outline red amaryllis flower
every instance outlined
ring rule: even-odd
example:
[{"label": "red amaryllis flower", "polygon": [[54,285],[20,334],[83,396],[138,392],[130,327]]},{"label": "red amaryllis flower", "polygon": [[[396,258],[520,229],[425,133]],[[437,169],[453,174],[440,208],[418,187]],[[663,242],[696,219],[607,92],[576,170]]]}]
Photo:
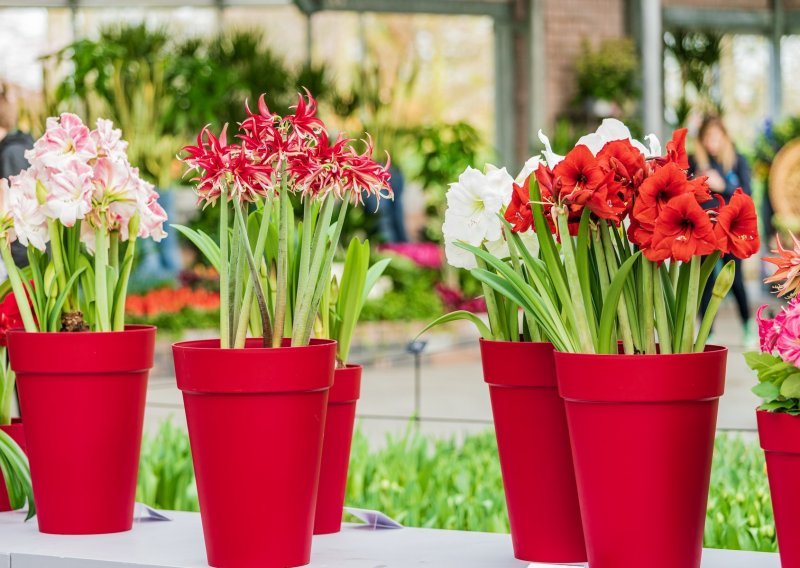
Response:
[{"label": "red amaryllis flower", "polygon": [[23,323],[19,308],[14,293],[8,293],[0,305],[0,346],[6,347],[7,343],[7,339],[6,335],[9,330],[18,329],[23,327]]},{"label": "red amaryllis flower", "polygon": [[692,193],[685,193],[670,200],[664,207],[656,221],[650,248],[644,249],[643,253],[649,260],[659,262],[669,258],[687,263],[694,256],[709,254],[717,250],[717,239],[714,234],[714,228],[707,212],[700,206]]},{"label": "red amaryllis flower", "polygon": [[686,193],[691,193],[698,202],[706,201],[707,188],[704,177],[688,180],[685,172],[679,168],[676,164],[668,163],[654,172],[642,182],[633,210],[633,215],[638,222],[643,225],[653,225],[667,203],[674,198]]},{"label": "red amaryllis flower", "polygon": [[514,183],[511,201],[507,207],[504,215],[506,220],[512,224],[512,230],[515,232],[524,232],[529,230],[533,224],[533,215],[530,200],[530,194],[529,190],[530,176],[520,185]]},{"label": "red amaryllis flower", "polygon": [[662,166],[668,163],[672,163],[676,165],[681,169],[685,171],[689,169],[689,162],[685,147],[685,141],[688,130],[685,128],[674,130],[672,138],[666,145],[667,154],[663,157],[654,158],[654,161],[657,166]]},{"label": "red amaryllis flower", "polygon": [[602,170],[611,174],[608,184],[608,197],[614,207],[627,210],[631,203],[634,195],[644,180],[646,164],[643,154],[627,140],[615,140],[605,144],[597,155],[598,162]]},{"label": "red amaryllis flower", "polygon": [[[534,172],[539,186],[545,216],[551,232],[559,238],[555,220],[553,216],[553,207],[559,194],[562,185],[560,178],[556,178],[551,170],[544,164],[540,164]],[[577,207],[573,209],[568,209],[568,221],[570,234],[574,236],[577,235],[581,215],[582,207]]]},{"label": "red amaryllis flower", "polygon": [[604,184],[606,177],[597,160],[586,146],[581,145],[573,148],[562,161],[557,164],[553,170],[553,175],[561,181],[561,194],[563,199],[572,201],[572,197],[575,193],[592,191]]},{"label": "red amaryllis flower", "polygon": [[765,279],[764,283],[777,284],[777,296],[796,296],[800,290],[800,241],[793,235],[791,235],[794,245],[794,249],[784,249],[778,237],[777,240],[777,249],[770,251],[779,255],[776,257],[766,257],[762,260],[776,265],[777,269],[773,275]]},{"label": "red amaryllis flower", "polygon": [[265,195],[271,182],[272,170],[270,165],[262,161],[253,161],[242,146],[227,144],[226,125],[222,130],[218,139],[213,135],[206,125],[198,136],[196,145],[182,148],[189,155],[182,159],[190,168],[195,170],[199,173],[191,180],[197,183],[196,191],[201,201],[212,204],[218,198],[223,187],[231,188],[231,195],[243,201],[252,201],[256,195]]},{"label": "red amaryllis flower", "polygon": [[741,259],[747,258],[758,252],[760,248],[760,241],[758,232],[756,211],[752,199],[744,193],[741,189],[737,189],[727,205],[723,206],[719,211],[714,229],[721,251],[725,254],[729,253]]}]

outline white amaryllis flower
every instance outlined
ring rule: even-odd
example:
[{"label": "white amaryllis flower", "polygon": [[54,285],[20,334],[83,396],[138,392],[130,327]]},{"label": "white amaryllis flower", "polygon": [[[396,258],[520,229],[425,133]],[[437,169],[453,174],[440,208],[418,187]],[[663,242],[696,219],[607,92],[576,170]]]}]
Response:
[{"label": "white amaryllis flower", "polygon": [[[587,134],[580,138],[576,144],[585,146],[595,155],[609,142],[619,140],[627,140],[647,158],[661,156],[662,151],[660,142],[656,135],[651,133],[645,137],[648,146],[632,138],[630,131],[626,125],[617,119],[605,118],[594,133]],[[537,135],[545,147],[542,153],[548,166],[553,169],[564,157],[553,152],[548,137],[540,130]]]},{"label": "white amaryllis flower", "polygon": [[519,185],[523,184],[528,177],[537,169],[542,161],[542,157],[538,155],[530,158],[525,162],[522,169],[515,179],[515,183]]},{"label": "white amaryllis flower", "polygon": [[47,220],[37,198],[37,178],[32,169],[22,171],[18,176],[10,176],[9,181],[8,198],[7,202],[13,223],[13,229],[8,232],[10,240],[17,240],[25,246],[31,245],[42,251],[46,251],[46,244],[49,239]]},{"label": "white amaryllis flower", "polygon": [[453,266],[467,269],[476,267],[476,262],[472,254],[456,246],[455,241],[461,241],[476,246],[489,242],[502,240],[502,224],[497,214],[510,202],[513,189],[513,179],[504,167],[499,169],[489,165],[485,174],[469,166],[459,177],[458,182],[451,184],[447,194],[448,207],[445,213],[443,230],[447,260]]},{"label": "white amaryllis flower", "polygon": [[115,129],[112,121],[107,119],[98,118],[96,124],[96,129],[91,131],[90,136],[96,145],[97,158],[109,158],[116,161],[127,161],[127,154],[128,142],[122,139],[122,133],[120,129]]},{"label": "white amaryllis flower", "polygon": [[158,202],[159,193],[155,190],[153,185],[139,179],[140,183],[140,188],[137,194],[138,195],[137,208],[139,216],[138,238],[151,238],[158,243],[167,236],[163,226],[167,219],[167,213]]},{"label": "white amaryllis flower", "polygon": [[45,203],[42,207],[43,214],[52,219],[57,219],[66,227],[72,227],[91,210],[92,178],[92,168],[84,162],[77,160],[72,160],[58,170],[51,170],[52,174],[49,179],[40,181],[47,191]]}]

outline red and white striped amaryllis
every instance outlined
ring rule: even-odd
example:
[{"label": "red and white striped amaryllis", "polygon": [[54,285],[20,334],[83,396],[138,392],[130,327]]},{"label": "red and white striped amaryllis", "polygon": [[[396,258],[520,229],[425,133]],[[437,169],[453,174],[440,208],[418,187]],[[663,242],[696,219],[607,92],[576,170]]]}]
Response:
[{"label": "red and white striped amaryllis", "polygon": [[245,105],[247,116],[239,126],[238,144],[228,144],[225,127],[217,139],[206,126],[198,136],[197,144],[185,147],[186,156],[183,160],[188,166],[198,172],[193,181],[197,182],[197,192],[201,202],[212,203],[219,197],[223,187],[227,187],[230,198],[250,202],[260,197],[273,196],[284,187],[291,193],[299,193],[304,198],[323,198],[332,193],[338,199],[361,203],[365,194],[375,195],[381,198],[392,197],[388,165],[379,164],[372,159],[373,145],[368,141],[364,152],[359,154],[353,146],[353,141],[340,134],[332,141],[322,120],[316,116],[317,103],[307,91],[305,96],[300,95],[291,115],[281,116],[268,108],[263,95],[259,98],[257,113]]}]

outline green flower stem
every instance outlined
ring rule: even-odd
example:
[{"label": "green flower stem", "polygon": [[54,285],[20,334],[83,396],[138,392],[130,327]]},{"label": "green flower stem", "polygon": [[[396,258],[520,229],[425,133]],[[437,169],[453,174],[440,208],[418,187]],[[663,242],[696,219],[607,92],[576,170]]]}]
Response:
[{"label": "green flower stem", "polygon": [[[641,350],[638,341],[637,334],[633,332],[632,325],[631,312],[635,312],[634,306],[631,306],[631,310],[628,309],[628,298],[624,293],[617,307],[618,317],[618,323],[623,339],[623,346],[626,354],[632,354]],[[613,229],[607,225],[606,221],[601,221],[601,240],[603,244],[604,253],[610,281],[614,278],[618,269],[616,262],[616,258],[611,240],[612,236],[608,233]]]},{"label": "green flower stem", "polygon": [[119,257],[120,239],[120,235],[118,231],[112,231],[110,235],[109,260],[110,266],[118,271],[120,266]]},{"label": "green flower stem", "polygon": [[[519,275],[521,279],[525,280],[525,276],[521,265],[515,243],[512,237],[510,225],[504,223],[503,229],[506,235],[506,240],[513,269]],[[518,317],[510,317],[508,323],[508,332],[510,341],[519,341],[520,334]],[[526,311],[524,315],[528,329],[532,332],[537,329],[536,323]]]},{"label": "green flower stem", "polygon": [[655,329],[654,312],[654,298],[653,294],[654,288],[653,267],[653,263],[642,257],[642,277],[641,281],[642,285],[642,328],[644,344],[644,350],[646,354],[655,354],[656,350],[654,330]]},{"label": "green flower stem", "polygon": [[711,330],[711,327],[722,302],[732,286],[735,273],[735,265],[734,261],[728,261],[720,272],[714,284],[710,300],[702,321],[694,347],[694,352],[703,352]]},{"label": "green flower stem", "polygon": [[9,368],[7,350],[5,347],[0,347],[0,377],[2,377],[2,390],[0,396],[0,425],[7,425],[11,423],[11,403],[14,396],[15,373]]},{"label": "green flower stem", "polygon": [[299,262],[297,290],[304,290],[307,280],[310,261],[310,247],[307,245],[312,241],[313,222],[312,224],[314,203],[310,197],[303,199],[303,217],[301,243],[300,257]]},{"label": "green flower stem", "polygon": [[[111,325],[109,305],[108,264],[108,255],[109,243],[105,225],[102,221],[95,231],[95,303],[97,331],[104,332],[111,331]],[[58,257],[53,250],[54,258]]]},{"label": "green flower stem", "polygon": [[[256,281],[258,285],[258,313],[261,315],[264,347],[272,344],[272,331],[269,313],[261,284],[260,273],[258,269],[246,282],[242,305],[234,342],[235,345],[244,346],[248,327]],[[269,208],[265,205],[253,256],[257,263],[257,269],[261,264],[269,227]]]},{"label": "green flower stem", "polygon": [[8,275],[11,286],[16,299],[25,330],[29,332],[34,332],[39,331],[38,327],[32,313],[24,285],[20,277],[20,273],[11,255],[10,244],[4,237],[0,241],[0,251],[2,251],[2,256]]},{"label": "green flower stem", "polygon": [[[250,274],[250,278],[246,279],[245,285],[247,290],[255,292],[262,321],[266,322],[270,321],[266,302],[259,278],[259,271],[250,247],[246,224],[243,211],[244,205],[240,203],[234,203],[235,211],[242,244]],[[238,322],[236,339],[234,343],[234,348],[244,348],[246,334],[240,339],[238,331],[242,327],[246,332],[249,310],[252,300],[245,291],[242,301],[240,317]],[[264,348],[272,344],[265,335],[262,339]]]},{"label": "green flower stem", "polygon": [[[481,283],[487,308],[487,312],[489,320],[493,340],[502,340],[504,335],[503,328],[500,323],[499,316],[500,317],[497,299],[494,290],[485,283]],[[488,271],[488,267],[483,259],[476,257],[477,267]]]},{"label": "green flower stem", "polygon": [[557,214],[558,227],[561,238],[561,245],[568,282],[573,284],[571,291],[574,309],[575,327],[578,334],[578,343],[582,353],[594,353],[595,351],[587,318],[587,313],[581,287],[573,245],[569,230],[566,212],[562,211]]},{"label": "green flower stem", "polygon": [[[50,239],[51,254],[53,261],[58,284],[59,292],[66,288],[67,278],[67,270],[65,264],[61,230],[58,224],[55,220],[47,220]],[[65,303],[67,310],[73,311],[75,304],[72,297],[72,293],[69,293]]]},{"label": "green flower stem", "polygon": [[[610,283],[610,277],[611,267],[605,251],[603,233],[608,230],[604,222],[602,222],[597,233],[593,236],[594,247],[601,288],[601,295],[605,299]],[[624,297],[620,299],[617,308],[617,324],[623,345],[624,353],[633,355],[634,351],[633,339],[627,314]]]},{"label": "green flower stem", "polygon": [[680,353],[688,353],[693,350],[695,321],[697,316],[697,310],[699,294],[699,287],[701,260],[700,256],[693,256],[690,262],[689,271],[689,281],[683,325],[683,332]]},{"label": "green flower stem", "polygon": [[123,331],[125,323],[125,306],[129,279],[131,274],[135,252],[137,237],[136,233],[129,233],[129,238],[122,264],[122,272],[119,276],[117,285],[118,293],[114,303],[114,309],[112,325],[114,331]]},{"label": "green flower stem", "polygon": [[658,334],[659,352],[662,354],[668,354],[672,353],[672,339],[670,330],[670,326],[663,286],[660,274],[658,268],[655,267],[653,281],[653,294],[655,306],[655,323]]},{"label": "green flower stem", "polygon": [[229,275],[228,270],[229,261],[228,206],[227,187],[223,186],[221,192],[219,199],[220,205],[220,223],[219,227],[220,249],[220,265],[219,269],[220,285],[220,347],[224,349],[231,347],[230,328],[230,312],[231,308],[230,303]]},{"label": "green flower stem", "polygon": [[279,197],[278,253],[276,297],[275,304],[275,323],[272,340],[272,347],[280,347],[285,331],[285,325],[288,296],[288,282],[289,278],[288,257],[288,244],[290,207],[288,191],[282,175],[281,187]]},{"label": "green flower stem", "polygon": [[[303,242],[302,247],[309,247],[308,255],[310,259],[308,273],[302,288],[298,288],[296,304],[295,324],[292,331],[292,340],[293,344],[303,345],[302,338],[307,332],[302,328],[308,319],[315,292],[315,287],[320,283],[320,274],[324,261],[334,204],[334,197],[330,195],[325,197],[319,212],[312,242],[308,243]],[[303,224],[311,223],[311,219],[304,219]],[[313,207],[309,212],[313,211]]]}]

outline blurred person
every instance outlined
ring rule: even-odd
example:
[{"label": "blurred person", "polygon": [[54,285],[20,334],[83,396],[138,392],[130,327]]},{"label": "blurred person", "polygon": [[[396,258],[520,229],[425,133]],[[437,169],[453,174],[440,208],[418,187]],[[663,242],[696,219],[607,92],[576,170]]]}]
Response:
[{"label": "blurred person", "polygon": [[[697,176],[707,176],[708,186],[718,199],[727,203],[733,195],[737,188],[741,188],[747,195],[751,195],[751,173],[746,158],[738,152],[720,117],[711,115],[704,118],[699,128],[693,154],[690,158],[690,171]],[[735,274],[732,290],[738,309],[743,329],[743,343],[746,348],[757,346],[757,335],[752,319],[744,281],[741,260],[729,254],[720,259],[725,263],[732,259],[735,263]],[[708,284],[703,292],[700,307],[701,316],[704,315],[711,298],[712,286]]]},{"label": "blurred person", "polygon": [[[19,173],[30,166],[24,155],[25,151],[33,147],[34,141],[30,134],[22,132],[17,129],[18,112],[14,96],[9,86],[0,81],[0,178],[8,178]],[[28,265],[27,249],[16,241],[11,244],[12,255],[16,264],[21,267]]]}]

